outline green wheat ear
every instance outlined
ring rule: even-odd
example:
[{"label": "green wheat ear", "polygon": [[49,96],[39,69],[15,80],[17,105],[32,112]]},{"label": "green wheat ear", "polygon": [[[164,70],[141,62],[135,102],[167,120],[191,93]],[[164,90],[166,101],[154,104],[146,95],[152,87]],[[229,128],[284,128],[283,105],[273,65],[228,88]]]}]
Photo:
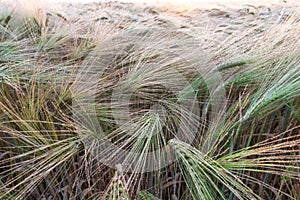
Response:
[{"label": "green wheat ear", "polygon": [[158,200],[160,199],[156,197],[147,191],[145,190],[143,191],[141,191],[139,195],[141,200]]},{"label": "green wheat ear", "polygon": [[225,188],[230,191],[239,199],[249,200],[252,199],[262,199],[255,194],[252,190],[233,174],[228,170],[222,166],[218,162],[203,154],[202,152],[186,143],[175,139],[169,140],[169,145],[171,146],[175,153],[180,165],[180,169],[188,186],[188,188],[194,199],[227,199],[223,191],[221,191],[220,185],[216,184],[218,182]]},{"label": "green wheat ear", "polygon": [[241,61],[236,61],[226,62],[222,63],[217,66],[217,69],[220,71],[236,67],[241,66],[243,66],[249,63],[250,63],[250,61],[244,60],[239,60]]},{"label": "green wheat ear", "polygon": [[109,200],[130,200],[127,187],[126,186],[126,181],[123,174],[121,165],[117,165],[116,168],[118,169],[116,169],[114,177],[111,180],[111,182],[108,187],[106,191],[105,197],[102,199]]}]

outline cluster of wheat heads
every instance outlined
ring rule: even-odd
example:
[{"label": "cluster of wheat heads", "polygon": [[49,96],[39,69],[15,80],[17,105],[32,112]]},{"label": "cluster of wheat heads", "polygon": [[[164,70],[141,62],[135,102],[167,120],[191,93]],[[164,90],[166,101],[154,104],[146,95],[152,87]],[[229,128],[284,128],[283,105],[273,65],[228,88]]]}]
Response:
[{"label": "cluster of wheat heads", "polygon": [[11,24],[8,15],[1,19],[0,36],[0,199],[208,199],[295,199],[299,198],[300,124],[300,30],[299,15],[293,14],[262,33],[256,33],[254,28],[231,38],[205,53],[193,37],[162,28],[152,29],[130,25],[121,30],[111,25],[96,23],[71,22],[60,16],[52,13],[43,24],[37,16],[23,17],[19,24]]}]

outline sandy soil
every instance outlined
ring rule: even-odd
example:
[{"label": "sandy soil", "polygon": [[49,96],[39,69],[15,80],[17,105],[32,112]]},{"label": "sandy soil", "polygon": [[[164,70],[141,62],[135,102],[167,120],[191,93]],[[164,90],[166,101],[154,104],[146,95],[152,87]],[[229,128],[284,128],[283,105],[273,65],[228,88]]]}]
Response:
[{"label": "sandy soil", "polygon": [[[154,0],[147,3],[132,3],[117,1],[109,1],[82,3],[65,3],[59,2],[64,0],[54,0],[61,3],[50,3],[50,1],[24,0],[19,0],[22,5],[12,6],[21,15],[25,13],[33,13],[40,8],[51,9],[61,14],[70,23],[78,22],[84,24],[102,23],[112,25],[121,29],[131,26],[142,28],[153,28],[158,27],[183,33],[192,36],[205,48],[209,48],[218,44],[229,36],[250,30],[255,30],[257,33],[266,31],[272,24],[277,23],[286,19],[291,15],[291,10],[298,11],[298,17],[300,10],[300,1],[296,0],[236,0],[214,0],[210,1],[200,0],[186,0],[184,4],[173,0],[173,3],[168,3]],[[16,1],[10,0],[5,1],[0,0],[0,15],[10,10],[11,6],[6,6]]]},{"label": "sandy soil", "polygon": [[259,33],[267,30],[273,24],[285,20],[291,14],[291,10],[300,10],[300,2],[296,1],[282,1],[276,0],[271,2],[266,0],[258,1],[242,1],[232,0],[229,2],[220,2],[216,1],[209,3],[200,2],[181,5],[177,4],[161,3],[157,4],[151,3],[129,3],[121,2],[83,3],[61,3],[62,9],[66,18],[71,22],[80,21],[84,23],[96,22],[103,23],[114,24],[121,28],[126,26],[147,27],[149,28],[158,27],[175,30],[189,35],[193,37],[206,48],[216,45],[229,36],[252,29]]}]

